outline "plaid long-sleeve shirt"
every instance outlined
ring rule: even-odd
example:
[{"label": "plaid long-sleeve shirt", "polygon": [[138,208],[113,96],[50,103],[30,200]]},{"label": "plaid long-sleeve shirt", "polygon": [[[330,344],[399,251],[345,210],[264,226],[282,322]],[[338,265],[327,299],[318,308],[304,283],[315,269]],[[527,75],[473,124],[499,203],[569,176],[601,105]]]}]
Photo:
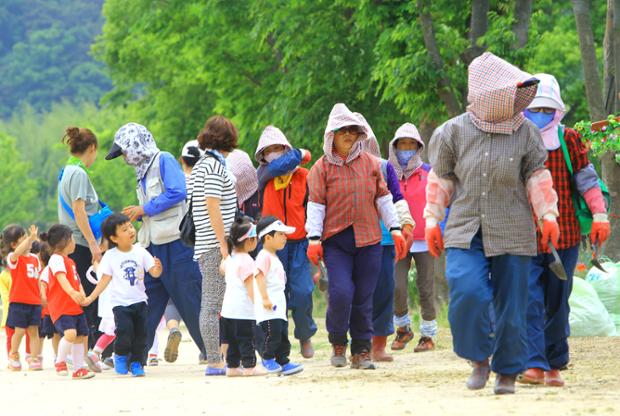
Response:
[{"label": "plaid long-sleeve shirt", "polygon": [[379,220],[379,215],[375,203],[376,199],[389,194],[386,184],[382,176],[379,160],[367,153],[363,152],[356,158],[341,166],[328,162],[325,157],[321,157],[311,169],[308,177],[309,195],[309,201],[320,204],[326,207],[322,238],[324,240],[342,231],[353,225],[356,247],[363,247],[381,242],[382,235]]},{"label": "plaid long-sleeve shirt", "polygon": [[[563,152],[561,147],[554,150],[548,151],[548,157],[545,166],[550,170],[553,181],[553,185],[558,197],[558,207],[559,213],[558,222],[560,230],[560,237],[557,249],[564,249],[572,247],[579,243],[581,236],[579,224],[576,215],[571,188],[571,177],[567,167]],[[581,142],[579,134],[574,130],[566,128],[565,130],[564,137],[574,173],[578,172],[590,164],[587,155],[587,150]],[[541,235],[540,229],[537,229],[538,251],[543,252],[542,247],[540,243]]]},{"label": "plaid long-sleeve shirt", "polygon": [[468,112],[450,120],[435,130],[429,144],[429,156],[434,172],[440,177],[452,180],[456,186],[450,207],[450,212],[445,231],[445,247],[469,249],[472,238],[481,228],[485,255],[489,257],[505,254],[532,256],[537,254],[536,231],[526,189],[526,182],[535,171],[543,169],[547,154],[538,130],[531,122],[524,122],[511,134],[488,133],[480,130],[472,121]]}]

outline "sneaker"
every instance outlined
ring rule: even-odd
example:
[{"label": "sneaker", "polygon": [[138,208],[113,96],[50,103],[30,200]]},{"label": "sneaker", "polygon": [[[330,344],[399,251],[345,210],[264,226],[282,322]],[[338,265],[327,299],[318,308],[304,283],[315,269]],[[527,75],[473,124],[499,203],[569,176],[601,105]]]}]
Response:
[{"label": "sneaker", "polygon": [[303,358],[309,359],[313,357],[315,352],[312,344],[311,339],[306,339],[308,340],[300,341],[300,351]]},{"label": "sneaker", "polygon": [[407,343],[414,339],[414,334],[409,325],[405,327],[399,327],[396,332],[396,336],[391,345],[391,350],[402,350],[406,347]]},{"label": "sneaker", "polygon": [[226,376],[229,377],[238,377],[243,376],[245,375],[243,369],[239,367],[234,367],[236,368],[227,368],[226,371]]},{"label": "sneaker", "polygon": [[22,367],[20,360],[19,353],[17,352],[15,353],[10,353],[8,359],[9,357],[8,364],[8,369],[12,371],[21,371]]},{"label": "sneaker", "polygon": [[172,329],[169,334],[167,341],[166,347],[164,353],[164,360],[171,363],[176,361],[178,356],[178,350],[182,337],[182,333],[177,329]]},{"label": "sneaker", "polygon": [[33,358],[31,356],[28,360],[29,367],[29,371],[40,371],[43,369],[41,361],[37,358]]},{"label": "sneaker", "polygon": [[101,363],[99,355],[92,350],[89,350],[86,356],[86,362],[90,370],[96,373],[101,373]]},{"label": "sneaker", "polygon": [[371,360],[370,353],[367,351],[363,351],[352,355],[351,359],[351,363],[350,367],[353,369],[370,370],[374,370],[375,367]]},{"label": "sneaker", "polygon": [[414,349],[414,352],[422,352],[431,351],[435,349],[435,345],[433,340],[430,337],[422,336],[419,341],[417,345]]},{"label": "sneaker", "polygon": [[243,371],[243,376],[263,376],[268,374],[267,370],[264,367],[260,366],[257,366],[249,368],[244,368]]},{"label": "sneaker", "polygon": [[112,357],[110,356],[111,357],[107,357],[102,361],[101,366],[102,370],[109,370],[114,368],[114,361]]},{"label": "sneaker", "polygon": [[84,379],[89,379],[94,377],[95,373],[86,368],[80,368],[72,374],[72,378],[73,380]]},{"label": "sneaker", "polygon": [[67,364],[66,362],[59,362],[55,364],[56,374],[60,376],[66,376],[68,375],[68,371]]},{"label": "sneaker", "polygon": [[274,360],[276,359],[270,359],[266,360],[262,360],[262,364],[266,371],[271,374],[278,373],[282,371],[282,367]]},{"label": "sneaker", "polygon": [[128,374],[129,371],[128,366],[128,356],[126,355],[123,356],[119,355],[115,355],[114,362],[114,367],[117,374],[124,375]]},{"label": "sneaker", "polygon": [[347,363],[346,354],[346,345],[337,345],[333,344],[332,347],[333,351],[332,356],[330,360],[332,366],[339,368],[341,367],[345,367]]},{"label": "sneaker", "polygon": [[303,366],[300,364],[298,364],[291,362],[288,363],[283,365],[281,374],[287,376],[287,375],[291,375],[299,373],[303,371]]},{"label": "sneaker", "polygon": [[130,371],[133,377],[144,377],[145,373],[141,362],[135,361],[130,364]]},{"label": "sneaker", "polygon": [[159,360],[157,355],[155,354],[149,354],[148,356],[147,365],[150,366],[158,366]]},{"label": "sneaker", "polygon": [[218,367],[211,367],[207,366],[205,372],[205,376],[222,376],[226,375],[226,371],[227,369],[225,366],[220,368]]}]

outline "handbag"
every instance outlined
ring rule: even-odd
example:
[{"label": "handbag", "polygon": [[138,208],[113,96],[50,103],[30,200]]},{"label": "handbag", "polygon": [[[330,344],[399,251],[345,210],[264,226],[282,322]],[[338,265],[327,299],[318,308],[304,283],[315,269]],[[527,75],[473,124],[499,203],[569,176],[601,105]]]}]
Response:
[{"label": "handbag", "polygon": [[181,242],[185,245],[189,247],[194,247],[196,242],[196,230],[193,218],[192,209],[192,196],[190,196],[190,201],[187,212],[186,212],[179,225],[180,237]]},{"label": "handbag", "polygon": [[[584,198],[577,190],[575,182],[573,169],[566,143],[564,139],[564,130],[560,125],[558,128],[558,133],[559,139],[566,164],[568,170],[571,178],[571,192],[574,204],[576,215],[579,223],[581,234],[586,235],[590,234],[592,226],[593,218],[592,214]],[[598,183],[599,185],[606,203],[608,214],[611,207],[611,197],[606,185],[601,178],[598,178]]]},{"label": "handbag", "polygon": [[[99,201],[100,206],[100,210],[96,213],[92,215],[88,216],[89,225],[94,236],[97,241],[102,237],[102,225],[106,218],[113,214],[113,212],[108,205],[101,201]],[[58,180],[58,193],[59,201],[61,205],[65,210],[72,220],[76,221],[75,220],[74,212],[68,204],[62,197],[60,187],[60,183],[62,179],[64,172],[64,167],[60,172]]]}]

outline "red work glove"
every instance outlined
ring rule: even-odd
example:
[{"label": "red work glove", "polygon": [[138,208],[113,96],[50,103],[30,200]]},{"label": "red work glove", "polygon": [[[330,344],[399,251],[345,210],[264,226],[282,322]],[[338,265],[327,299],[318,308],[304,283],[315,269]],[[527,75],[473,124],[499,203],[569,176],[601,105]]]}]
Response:
[{"label": "red work glove", "polygon": [[425,239],[427,243],[430,254],[435,257],[439,257],[444,249],[444,245],[440,227],[438,224],[434,228],[425,228]]},{"label": "red work glove", "polygon": [[551,252],[548,246],[550,241],[557,249],[559,238],[560,233],[559,226],[557,222],[558,221],[544,220],[542,222],[542,231],[541,244],[545,252]]},{"label": "red work glove", "polygon": [[396,258],[395,257],[396,261],[399,261],[405,257],[408,251],[407,247],[407,243],[403,237],[400,231],[395,231],[391,233],[391,235],[394,242]]},{"label": "red work glove", "polygon": [[413,233],[413,226],[410,224],[405,224],[402,228],[402,235],[404,238],[406,242],[407,246],[407,250],[408,252],[412,245],[414,240]]},{"label": "red work glove", "polygon": [[590,235],[591,243],[596,244],[602,245],[609,237],[611,232],[610,224],[607,220],[606,222],[602,221],[593,221]]},{"label": "red work glove", "polygon": [[317,242],[310,241],[307,251],[307,256],[308,258],[314,265],[318,266],[319,260],[319,259],[323,258],[323,250],[322,245],[320,241],[315,241]]}]

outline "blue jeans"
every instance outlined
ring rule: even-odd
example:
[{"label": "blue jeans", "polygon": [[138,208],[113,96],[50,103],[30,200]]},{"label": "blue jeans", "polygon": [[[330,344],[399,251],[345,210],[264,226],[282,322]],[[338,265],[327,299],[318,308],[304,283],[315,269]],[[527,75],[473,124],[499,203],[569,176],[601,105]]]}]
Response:
[{"label": "blue jeans", "polygon": [[304,239],[299,241],[289,241],[282,250],[278,251],[277,254],[284,267],[287,278],[285,291],[287,299],[287,307],[291,312],[291,316],[295,325],[294,332],[294,337],[299,340],[304,341],[310,339],[317,331],[317,326],[312,316],[313,304],[312,294],[314,287],[314,283],[312,279],[310,264],[306,254],[308,245],[308,241]]},{"label": "blue jeans", "polygon": [[[531,261],[531,257],[509,254],[490,257],[485,256],[482,243],[483,235],[479,231],[473,238],[469,249],[447,248],[446,274],[450,295],[449,320],[453,337],[453,347],[456,354],[463,358],[474,361],[482,361],[493,355],[491,367],[494,372],[505,375],[514,375],[524,371],[527,358],[527,285]],[[493,333],[493,320],[490,308],[491,303],[495,317],[495,330]]]},{"label": "blue jeans", "polygon": [[375,336],[386,336],[391,335],[394,331],[393,321],[394,293],[395,283],[394,279],[395,257],[395,249],[393,245],[382,246],[382,258],[381,262],[382,266],[373,297],[373,330]]},{"label": "blue jeans", "polygon": [[568,338],[570,334],[569,319],[569,305],[568,301],[572,288],[574,272],[578,258],[579,245],[567,249],[557,250],[568,278],[566,281],[559,280],[549,268],[549,264],[553,261],[553,256],[549,254],[542,254],[532,258],[529,279],[528,302],[527,314],[528,352],[527,368],[539,368],[547,371],[551,369],[559,369],[565,367],[569,361],[569,353]]},{"label": "blue jeans", "polygon": [[197,263],[193,261],[193,249],[185,246],[179,239],[169,243],[160,245],[151,244],[147,250],[161,261],[163,266],[163,274],[158,278],[153,278],[149,275],[145,275],[145,287],[148,298],[147,321],[147,351],[151,348],[157,328],[167,306],[169,299],[172,299],[188,329],[190,335],[201,352],[205,356],[205,350],[199,327],[199,316],[200,312],[202,277]]}]

